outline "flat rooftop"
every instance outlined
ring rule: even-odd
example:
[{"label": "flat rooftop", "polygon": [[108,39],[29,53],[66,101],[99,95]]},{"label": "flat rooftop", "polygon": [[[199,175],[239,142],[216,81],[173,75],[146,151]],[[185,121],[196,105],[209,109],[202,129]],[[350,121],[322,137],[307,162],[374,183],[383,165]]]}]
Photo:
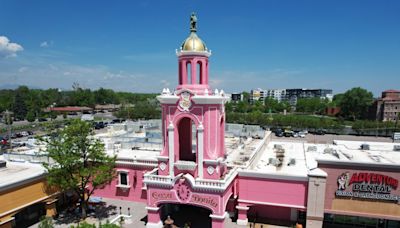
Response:
[{"label": "flat rooftop", "polygon": [[309,170],[306,161],[303,144],[301,143],[291,143],[279,141],[272,141],[260,152],[261,154],[258,159],[255,163],[249,170],[264,173],[284,175],[297,176],[302,176],[306,177]]},{"label": "flat rooftop", "polygon": [[[4,190],[17,185],[21,185],[27,181],[43,175],[46,171],[41,164],[34,164],[27,162],[17,162],[7,161],[6,167],[0,168],[0,191]],[[0,156],[0,160],[4,160],[2,156]]]},{"label": "flat rooftop", "polygon": [[305,144],[307,154],[312,157],[318,162],[339,163],[358,164],[373,165],[400,166],[400,143],[372,142],[352,141],[336,140],[331,144]]}]

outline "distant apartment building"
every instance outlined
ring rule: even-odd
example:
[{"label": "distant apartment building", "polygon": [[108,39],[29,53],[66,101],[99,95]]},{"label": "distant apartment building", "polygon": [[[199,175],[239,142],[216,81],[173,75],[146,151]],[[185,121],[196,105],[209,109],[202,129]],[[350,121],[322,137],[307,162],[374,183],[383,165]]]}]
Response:
[{"label": "distant apartment building", "polygon": [[296,105],[298,99],[303,98],[321,98],[332,100],[333,96],[333,93],[331,89],[270,89],[264,90],[259,88],[251,91],[250,96],[250,102],[259,101],[263,101],[267,98],[270,97],[280,102],[283,101],[288,101],[292,105]]},{"label": "distant apartment building", "polygon": [[241,93],[232,93],[231,96],[231,101],[234,102],[238,102],[243,100],[243,94]]},{"label": "distant apartment building", "polygon": [[292,105],[296,105],[298,99],[305,98],[317,98],[333,100],[333,91],[330,89],[286,89],[286,100]]},{"label": "distant apartment building", "polygon": [[382,92],[382,97],[377,99],[375,102],[374,106],[374,110],[376,110],[376,118],[377,120],[386,121],[397,121],[399,117],[400,109],[400,90],[387,90]]}]

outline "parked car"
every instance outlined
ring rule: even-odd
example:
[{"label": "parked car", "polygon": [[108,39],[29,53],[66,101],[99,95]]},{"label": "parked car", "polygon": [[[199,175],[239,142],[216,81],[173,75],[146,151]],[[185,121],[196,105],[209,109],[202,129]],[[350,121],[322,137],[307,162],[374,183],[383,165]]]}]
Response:
[{"label": "parked car", "polygon": [[47,118],[42,117],[37,120],[40,122],[46,122],[47,120]]},{"label": "parked car", "polygon": [[105,127],[104,123],[102,122],[96,122],[94,128],[97,129],[101,129]]},{"label": "parked car", "polygon": [[286,129],[283,134],[284,134],[285,137],[289,137],[293,136],[294,132],[291,130]]},{"label": "parked car", "polygon": [[316,135],[325,135],[326,134],[326,130],[324,129],[317,129],[315,132]]},{"label": "parked car", "polygon": [[283,133],[282,129],[276,129],[275,131],[275,135],[278,137],[283,137]]},{"label": "parked car", "polygon": [[28,135],[30,134],[26,131],[23,131],[19,133],[24,137],[30,136]]},{"label": "parked car", "polygon": [[304,131],[300,131],[298,134],[299,137],[301,138],[305,138],[306,134]]}]

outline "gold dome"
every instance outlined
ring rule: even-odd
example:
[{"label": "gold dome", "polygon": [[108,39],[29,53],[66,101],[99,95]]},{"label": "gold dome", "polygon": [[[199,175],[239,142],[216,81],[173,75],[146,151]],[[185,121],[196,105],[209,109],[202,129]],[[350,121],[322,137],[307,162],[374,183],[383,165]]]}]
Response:
[{"label": "gold dome", "polygon": [[199,38],[195,32],[191,32],[190,36],[184,41],[181,47],[182,50],[185,51],[197,51],[201,52],[203,51],[207,51],[207,49],[205,43]]},{"label": "gold dome", "polygon": [[207,48],[204,42],[198,37],[196,33],[197,29],[197,18],[195,14],[196,13],[192,13],[190,19],[190,30],[191,32],[189,36],[183,43],[181,47],[181,50],[186,51],[193,51],[202,52],[207,51]]}]

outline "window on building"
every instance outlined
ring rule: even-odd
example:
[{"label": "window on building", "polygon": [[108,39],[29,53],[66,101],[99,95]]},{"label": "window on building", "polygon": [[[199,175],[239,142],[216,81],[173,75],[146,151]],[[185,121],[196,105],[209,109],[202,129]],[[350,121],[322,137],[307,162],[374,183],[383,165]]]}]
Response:
[{"label": "window on building", "polygon": [[118,186],[120,187],[124,187],[129,186],[129,172],[124,170],[119,170],[118,173],[118,179],[119,181]]}]

